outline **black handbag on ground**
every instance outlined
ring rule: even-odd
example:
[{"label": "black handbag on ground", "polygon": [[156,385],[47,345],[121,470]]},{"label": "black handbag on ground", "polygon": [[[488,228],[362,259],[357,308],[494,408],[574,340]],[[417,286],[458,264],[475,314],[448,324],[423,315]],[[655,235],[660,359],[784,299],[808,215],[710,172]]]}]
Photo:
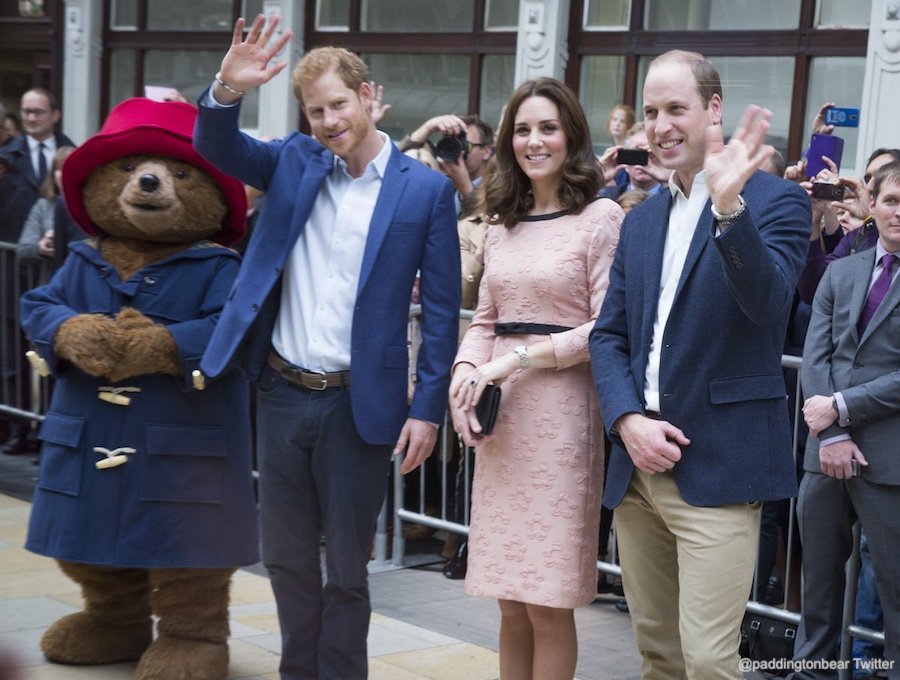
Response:
[{"label": "black handbag on ground", "polygon": [[482,428],[481,435],[488,435],[492,433],[498,413],[501,395],[501,387],[491,384],[487,384],[484,389],[475,408],[475,414]]},{"label": "black handbag on ground", "polygon": [[[741,657],[757,661],[772,661],[778,659],[784,659],[789,660],[793,657],[797,626],[791,623],[787,623],[769,616],[747,612],[744,616],[741,626],[741,632],[740,653]],[[778,675],[786,675],[790,669],[786,669],[782,672],[777,672]]]}]

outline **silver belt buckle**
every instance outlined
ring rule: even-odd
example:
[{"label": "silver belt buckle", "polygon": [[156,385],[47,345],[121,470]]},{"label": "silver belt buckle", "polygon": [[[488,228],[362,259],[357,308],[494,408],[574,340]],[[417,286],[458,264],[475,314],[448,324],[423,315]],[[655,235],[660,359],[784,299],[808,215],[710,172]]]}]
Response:
[{"label": "silver belt buckle", "polygon": [[321,382],[321,386],[313,386],[311,385],[307,388],[318,391],[324,391],[327,387],[327,375],[323,372],[319,372],[307,371],[307,375],[317,377]]}]

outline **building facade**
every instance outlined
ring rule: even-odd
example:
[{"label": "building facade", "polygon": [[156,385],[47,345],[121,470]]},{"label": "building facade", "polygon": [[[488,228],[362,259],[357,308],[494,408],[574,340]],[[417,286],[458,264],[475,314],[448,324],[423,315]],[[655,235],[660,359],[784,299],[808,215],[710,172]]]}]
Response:
[{"label": "building facade", "polygon": [[[278,14],[296,36],[283,58],[294,64],[306,49],[324,45],[344,46],[363,55],[392,108],[382,126],[396,140],[434,114],[476,112],[495,125],[507,95],[524,78],[549,74],[563,79],[577,92],[589,117],[595,142],[601,146],[610,143],[605,122],[612,105],[622,101],[640,110],[643,76],[652,57],[674,47],[706,53],[721,71],[727,113],[726,134],[746,105],[755,102],[774,111],[770,139],[788,161],[797,160],[808,143],[811,121],[822,102],[861,107],[861,127],[837,130],[845,140],[844,169],[856,167],[875,146],[900,146],[900,124],[892,113],[900,91],[894,82],[900,69],[900,3],[883,0],[585,0],[455,0],[452,4],[420,0],[28,0],[0,0],[0,101],[15,112],[21,92],[32,86],[47,87],[62,99],[64,131],[79,142],[97,130],[107,111],[123,98],[150,93],[153,87],[173,87],[192,100],[210,83],[228,46],[235,17]],[[249,94],[243,108],[242,126],[260,134],[279,135],[304,124],[285,72],[259,92]]]}]

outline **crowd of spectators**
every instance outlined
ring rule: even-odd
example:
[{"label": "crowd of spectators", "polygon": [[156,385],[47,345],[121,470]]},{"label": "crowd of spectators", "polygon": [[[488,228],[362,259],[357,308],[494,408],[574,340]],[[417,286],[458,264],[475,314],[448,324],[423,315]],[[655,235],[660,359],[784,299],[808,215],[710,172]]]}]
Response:
[{"label": "crowd of spectators", "polygon": [[[807,158],[787,166],[782,155],[764,144],[768,114],[751,108],[729,141],[706,131],[721,128],[723,102],[713,65],[700,56],[675,51],[655,60],[647,74],[641,120],[623,103],[610,110],[607,132],[613,144],[595,157],[584,115],[572,92],[552,78],[529,82],[515,90],[496,129],[474,114],[444,113],[431,117],[397,143],[400,150],[450,179],[461,261],[461,309],[475,310],[474,323],[462,325],[450,392],[450,413],[462,446],[476,449],[470,545],[456,546],[451,578],[466,577],[467,592],[499,599],[502,678],[572,678],[577,652],[572,609],[592,602],[599,585],[593,562],[611,553],[609,528],[615,516],[626,594],[619,607],[632,616],[645,678],[666,672],[700,678],[736,677],[737,635],[747,598],[800,611],[795,660],[836,659],[850,527],[859,518],[863,531],[856,623],[885,632],[884,647],[856,639],[853,658],[900,661],[899,581],[892,566],[900,541],[895,515],[900,469],[891,459],[900,419],[895,360],[900,291],[890,261],[900,242],[900,149],[873,149],[860,177],[843,174],[831,158],[814,178],[806,175]],[[57,130],[61,111],[52,93],[34,88],[22,95],[19,117],[0,108],[0,240],[12,245],[21,264],[46,261],[48,273],[59,267],[69,241],[82,237],[59,194],[59,176],[73,142]],[[795,372],[783,372],[788,385],[760,379],[783,354],[803,355],[800,451],[789,446]],[[488,382],[504,389],[497,435],[482,436],[474,407]],[[21,390],[22,358],[5,354],[3,401],[28,410],[30,397]],[[388,113],[383,88],[368,80],[351,88],[369,105],[358,115],[376,124]],[[34,452],[25,423],[0,416],[3,453]],[[3,334],[14,337],[20,270],[5,268]],[[799,489],[799,547],[785,555],[790,504]],[[880,279],[887,291],[872,306],[873,331],[857,325],[856,317]],[[843,187],[839,200],[815,198],[814,183]],[[255,220],[269,208],[262,194],[247,183]],[[646,253],[654,253],[655,280],[636,282]],[[836,134],[825,122],[827,102],[812,121],[814,133]],[[785,583],[785,565],[802,563],[803,580]],[[795,680],[837,677],[822,671],[796,670]],[[619,160],[624,151],[646,151],[646,160]],[[876,677],[860,662],[853,678]],[[284,596],[278,606],[301,620]],[[759,359],[754,379],[744,374]],[[696,559],[692,541],[706,551]]]}]

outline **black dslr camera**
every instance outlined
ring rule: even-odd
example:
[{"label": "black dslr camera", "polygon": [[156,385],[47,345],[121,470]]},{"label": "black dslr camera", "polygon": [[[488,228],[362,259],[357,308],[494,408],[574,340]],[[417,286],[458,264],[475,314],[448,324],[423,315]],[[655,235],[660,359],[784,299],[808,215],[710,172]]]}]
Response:
[{"label": "black dslr camera", "polygon": [[454,135],[444,135],[433,147],[433,154],[438,158],[455,164],[461,154],[467,154],[469,145],[465,132]]}]

